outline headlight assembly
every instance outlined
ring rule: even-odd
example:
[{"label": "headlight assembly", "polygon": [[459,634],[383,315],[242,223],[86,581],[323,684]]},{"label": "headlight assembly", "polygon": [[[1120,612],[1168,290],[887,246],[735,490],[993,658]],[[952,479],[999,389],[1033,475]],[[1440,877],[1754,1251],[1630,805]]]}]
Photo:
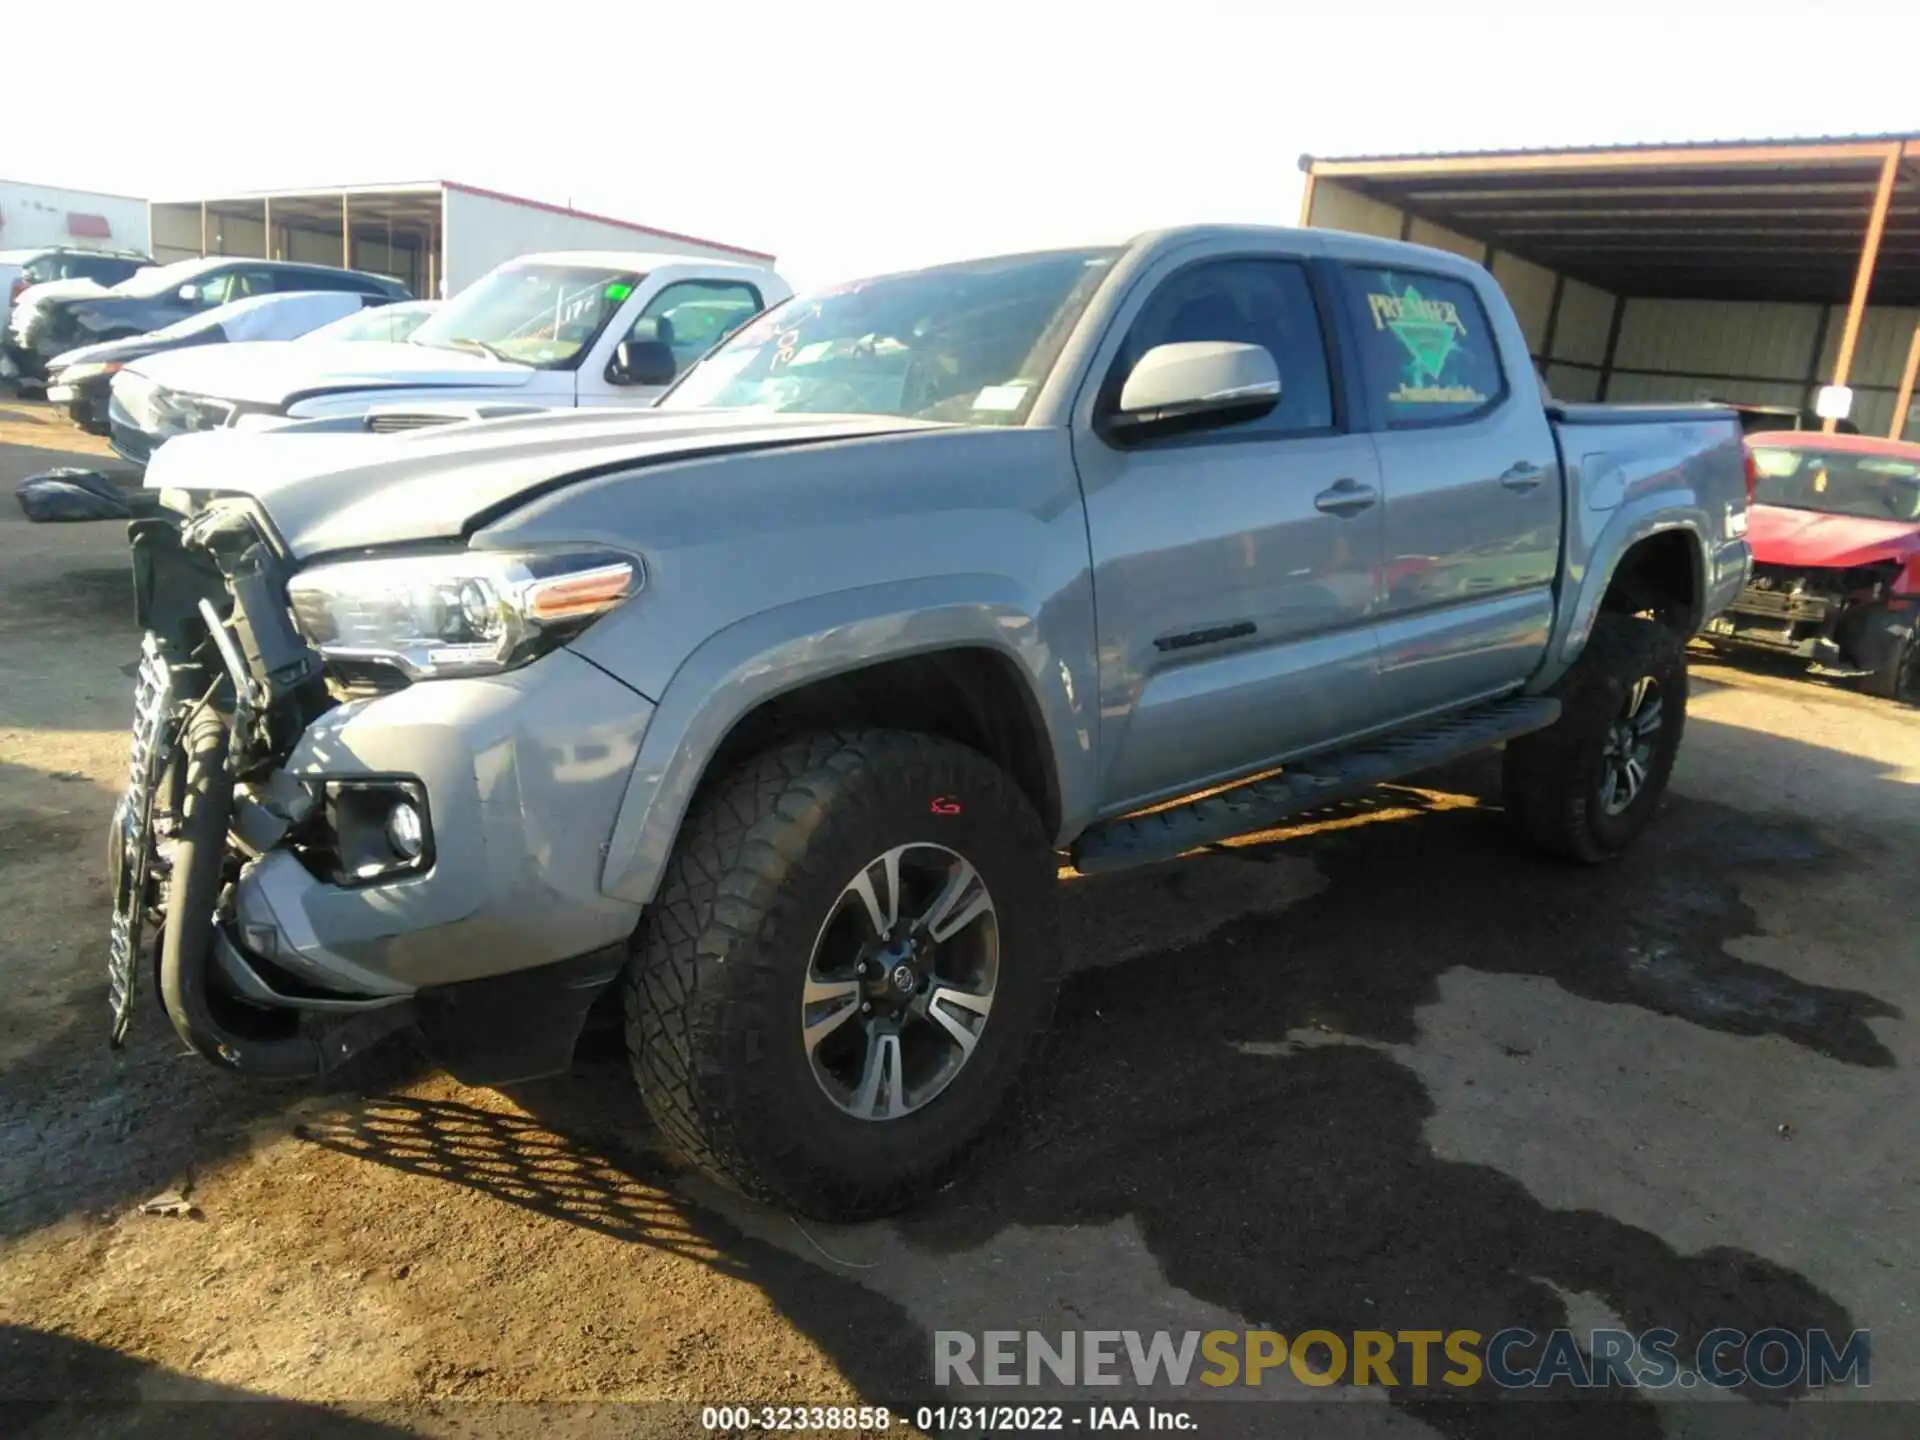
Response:
[{"label": "headlight assembly", "polygon": [[60,372],[57,378],[59,383],[76,383],[104,376],[114,375],[122,369],[122,362],[83,362],[68,366]]},{"label": "headlight assembly", "polygon": [[475,551],[380,558],[319,565],[295,575],[287,590],[298,629],[326,658],[392,664],[414,679],[498,673],[525,664],[564,641],[641,589],[645,577],[639,558],[605,550]]}]

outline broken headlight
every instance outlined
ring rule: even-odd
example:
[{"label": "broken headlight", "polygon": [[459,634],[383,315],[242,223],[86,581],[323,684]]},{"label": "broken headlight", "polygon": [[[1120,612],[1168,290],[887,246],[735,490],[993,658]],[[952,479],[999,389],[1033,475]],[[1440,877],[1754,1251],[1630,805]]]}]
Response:
[{"label": "broken headlight", "polygon": [[504,552],[476,550],[370,559],[318,565],[296,575],[288,585],[289,602],[300,633],[328,659],[391,664],[413,679],[497,673],[523,665],[563,642],[640,589],[645,575],[638,558],[605,550]]},{"label": "broken headlight", "polygon": [[56,383],[73,384],[102,377],[116,375],[123,367],[123,362],[83,362],[65,366],[55,378]]}]

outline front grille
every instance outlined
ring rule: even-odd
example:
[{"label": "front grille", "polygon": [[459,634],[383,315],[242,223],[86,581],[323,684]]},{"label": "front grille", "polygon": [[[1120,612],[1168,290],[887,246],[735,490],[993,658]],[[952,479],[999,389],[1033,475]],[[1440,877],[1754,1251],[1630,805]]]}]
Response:
[{"label": "front grille", "polygon": [[115,869],[118,880],[110,929],[108,972],[113,1044],[123,1042],[130,1018],[145,910],[154,786],[172,741],[173,695],[170,675],[150,633],[146,638],[137,675],[127,787],[116,840],[120,851]]},{"label": "front grille", "polygon": [[1809,576],[1807,571],[1787,566],[1757,561],[1752,567],[1750,578],[1750,588],[1766,591],[1789,591],[1799,588],[1806,588]]},{"label": "front grille", "polygon": [[1823,622],[1838,609],[1843,588],[1839,572],[1806,569],[1760,562],[1754,565],[1747,585],[1730,608],[1735,611],[1764,616],[1783,622]]},{"label": "front grille", "polygon": [[1832,611],[1833,603],[1827,596],[1802,592],[1787,592],[1765,589],[1750,585],[1743,591],[1731,608],[1740,612],[1767,616],[1790,621],[1824,621]]}]

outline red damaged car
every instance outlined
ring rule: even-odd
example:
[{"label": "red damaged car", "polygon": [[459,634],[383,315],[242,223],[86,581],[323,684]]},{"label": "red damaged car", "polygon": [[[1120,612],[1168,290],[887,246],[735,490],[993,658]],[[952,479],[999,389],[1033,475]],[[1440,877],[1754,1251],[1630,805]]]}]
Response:
[{"label": "red damaged car", "polygon": [[1756,477],[1749,535],[1755,562],[1750,583],[1725,614],[1709,622],[1704,636],[1715,643],[1750,646],[1807,659],[1814,674],[1855,679],[1870,693],[1920,703],[1920,641],[1916,641],[1916,618],[1920,616],[1920,445],[1862,436],[1799,431],[1748,435]]}]

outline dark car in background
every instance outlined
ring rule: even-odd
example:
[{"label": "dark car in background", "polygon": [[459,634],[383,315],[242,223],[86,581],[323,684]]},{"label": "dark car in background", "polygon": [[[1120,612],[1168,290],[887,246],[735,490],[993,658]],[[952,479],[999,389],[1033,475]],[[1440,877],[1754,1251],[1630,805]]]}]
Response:
[{"label": "dark car in background", "polygon": [[91,280],[104,287],[111,287],[130,278],[141,269],[155,264],[151,258],[141,252],[88,250],[69,247],[50,247],[23,256],[9,282],[6,303],[10,307],[26,289],[36,285],[71,279]]},{"label": "dark car in background", "polygon": [[170,351],[215,344],[284,341],[305,337],[320,329],[333,330],[341,321],[362,322],[370,309],[400,308],[383,297],[343,291],[298,291],[247,297],[192,316],[148,334],[85,346],[59,355],[48,366],[47,400],[63,407],[81,429],[103,436],[109,434],[108,409],[112,377],[129,363]]},{"label": "dark car in background", "polygon": [[242,298],[289,291],[342,291],[391,300],[412,299],[411,292],[399,281],[381,275],[326,266],[239,257],[207,257],[143,270],[110,289],[79,294],[28,295],[13,310],[5,343],[15,369],[28,379],[44,379],[51,359],[80,346],[150,333],[193,315]]}]

